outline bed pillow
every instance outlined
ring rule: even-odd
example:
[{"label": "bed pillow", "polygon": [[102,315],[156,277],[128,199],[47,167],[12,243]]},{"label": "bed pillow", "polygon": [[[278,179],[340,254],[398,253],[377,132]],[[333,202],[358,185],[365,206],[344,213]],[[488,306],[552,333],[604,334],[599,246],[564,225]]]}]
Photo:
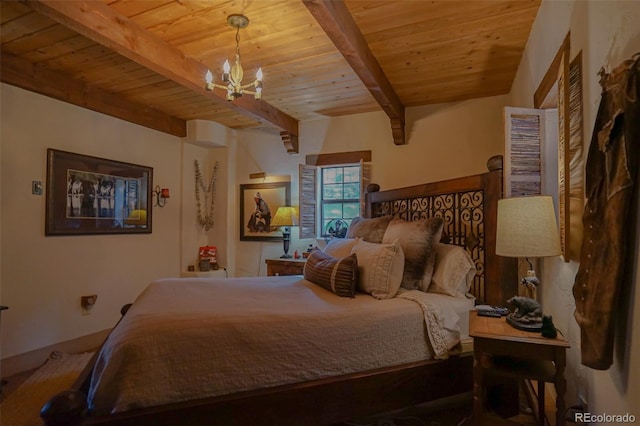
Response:
[{"label": "bed pillow", "polygon": [[474,263],[468,252],[462,247],[448,244],[436,243],[434,246],[436,253],[436,260],[434,273],[428,291],[430,292],[446,294],[456,297],[466,297],[469,292],[472,283],[477,271]]},{"label": "bed pillow", "polygon": [[365,241],[375,243],[381,243],[386,230],[391,220],[391,216],[382,216],[384,217],[370,218],[365,218],[357,217],[353,219],[347,231],[346,238],[354,238],[359,237],[364,239]]},{"label": "bed pillow", "polygon": [[329,241],[327,245],[323,250],[324,253],[330,256],[338,258],[349,256],[353,247],[356,243],[356,239],[352,238],[334,238]]},{"label": "bed pillow", "polygon": [[369,294],[378,299],[387,299],[395,296],[400,286],[402,278],[404,265],[404,256],[402,250],[399,245],[395,243],[387,244],[381,244],[366,242],[361,238],[357,238],[355,244],[352,249],[352,253],[356,255],[358,259],[358,282],[357,287],[359,291]]},{"label": "bed pillow", "polygon": [[434,218],[417,220],[411,222],[396,218],[390,221],[383,238],[383,243],[389,243],[397,241],[403,251],[405,260],[401,287],[412,290],[416,289],[427,291],[433,272],[435,258],[432,254],[434,244],[440,240],[443,227],[443,221],[439,216]]},{"label": "bed pillow", "polygon": [[314,249],[309,256],[305,264],[303,273],[305,279],[338,295],[344,297],[354,297],[357,285],[358,269],[358,265],[357,258],[355,254],[340,258],[336,258],[328,255],[318,249]]}]

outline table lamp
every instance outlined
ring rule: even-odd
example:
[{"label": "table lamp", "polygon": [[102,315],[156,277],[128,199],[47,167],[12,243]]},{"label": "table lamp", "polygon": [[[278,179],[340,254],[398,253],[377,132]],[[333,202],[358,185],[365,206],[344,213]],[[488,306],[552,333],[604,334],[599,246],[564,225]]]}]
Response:
[{"label": "table lamp", "polygon": [[283,243],[284,253],[280,258],[291,258],[292,256],[288,254],[290,242],[290,227],[299,225],[298,213],[295,207],[284,206],[282,207],[278,207],[275,216],[271,221],[271,227],[283,227]]},{"label": "table lamp", "polygon": [[530,299],[536,299],[536,288],[540,283],[529,257],[547,257],[561,255],[561,250],[555,212],[551,196],[528,196],[502,199],[498,201],[496,248],[496,255],[511,257],[524,257],[530,266],[526,276],[520,281],[527,288]]}]

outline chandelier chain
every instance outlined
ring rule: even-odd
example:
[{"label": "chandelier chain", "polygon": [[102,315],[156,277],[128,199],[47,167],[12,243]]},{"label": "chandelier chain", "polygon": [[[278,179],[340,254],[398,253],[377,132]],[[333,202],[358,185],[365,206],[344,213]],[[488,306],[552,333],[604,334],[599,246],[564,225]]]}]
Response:
[{"label": "chandelier chain", "polygon": [[[207,231],[214,227],[215,201],[217,175],[219,167],[219,162],[216,161],[212,174],[206,185],[205,185],[199,165],[198,160],[194,160],[195,172],[195,191],[197,211],[197,220],[200,226],[202,226]],[[204,204],[201,200],[201,190],[204,194]],[[204,205],[204,214],[202,207],[203,203]]]},{"label": "chandelier chain", "polygon": [[236,55],[239,61],[240,56],[239,43],[240,39],[239,34],[240,27],[237,27],[236,35],[235,40],[236,38]]}]

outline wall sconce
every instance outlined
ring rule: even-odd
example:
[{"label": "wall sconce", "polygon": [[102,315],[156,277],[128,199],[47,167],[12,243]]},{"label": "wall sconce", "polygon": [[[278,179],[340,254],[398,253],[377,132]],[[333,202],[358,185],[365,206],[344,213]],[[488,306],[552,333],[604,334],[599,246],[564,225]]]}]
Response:
[{"label": "wall sconce", "polygon": [[170,198],[169,188],[162,188],[162,189],[158,186],[157,185],[154,191],[155,197],[156,198],[153,206],[164,207],[166,204],[166,199]]},{"label": "wall sconce", "polygon": [[266,178],[266,172],[259,172],[257,173],[253,173],[249,174],[249,178],[252,179],[262,179]]}]

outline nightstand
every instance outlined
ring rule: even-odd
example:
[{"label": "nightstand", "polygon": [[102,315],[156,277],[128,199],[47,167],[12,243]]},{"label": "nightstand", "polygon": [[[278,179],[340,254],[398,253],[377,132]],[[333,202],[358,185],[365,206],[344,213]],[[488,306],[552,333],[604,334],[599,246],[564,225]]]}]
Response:
[{"label": "nightstand", "polygon": [[304,267],[306,259],[283,259],[266,259],[265,262],[267,265],[267,275],[271,276],[280,275],[303,275]]},{"label": "nightstand", "polygon": [[474,425],[483,425],[485,398],[483,381],[486,375],[493,375],[510,379],[523,379],[536,380],[538,384],[538,420],[541,425],[545,423],[544,402],[544,382],[554,383],[557,395],[556,400],[556,426],[564,425],[566,381],[564,377],[564,371],[566,363],[566,349],[571,346],[559,335],[554,339],[542,337],[540,332],[528,332],[515,329],[506,322],[505,317],[497,318],[478,316],[476,311],[471,311],[469,317],[469,335],[473,337],[474,353]]}]

